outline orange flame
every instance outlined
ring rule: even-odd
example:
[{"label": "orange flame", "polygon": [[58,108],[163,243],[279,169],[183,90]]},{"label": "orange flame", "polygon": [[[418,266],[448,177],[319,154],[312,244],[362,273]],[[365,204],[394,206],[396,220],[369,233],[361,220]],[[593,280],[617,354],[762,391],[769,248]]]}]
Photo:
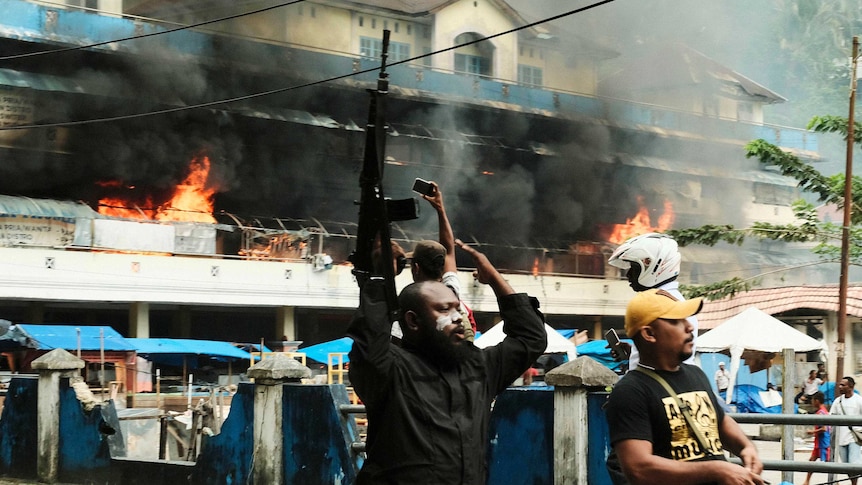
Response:
[{"label": "orange flame", "polygon": [[665,200],[663,209],[663,213],[659,217],[656,226],[652,226],[649,210],[644,204],[643,197],[637,197],[639,208],[637,214],[631,218],[627,219],[625,224],[615,224],[611,226],[611,232],[608,240],[612,243],[619,244],[632,237],[651,232],[662,232],[670,228],[675,220],[675,216],[672,205],[670,201]]},{"label": "orange flame", "polygon": [[[156,207],[151,198],[147,197],[144,208],[118,197],[108,197],[100,199],[98,209],[99,213],[112,216],[136,219],[151,219],[163,221],[177,221],[215,223],[216,221],[212,214],[214,206],[213,199],[217,188],[206,186],[211,165],[207,156],[192,159],[189,166],[189,173],[185,180],[174,188],[174,192],[170,200]],[[120,184],[109,182],[101,182],[101,186],[120,186]]]},{"label": "orange flame", "polygon": [[200,222],[215,223],[216,221],[212,215],[213,209],[213,198],[216,192],[215,188],[206,187],[210,169],[210,162],[207,156],[192,159],[189,167],[190,173],[182,183],[176,187],[172,199],[161,206],[155,216],[155,220],[166,220],[192,222]]}]

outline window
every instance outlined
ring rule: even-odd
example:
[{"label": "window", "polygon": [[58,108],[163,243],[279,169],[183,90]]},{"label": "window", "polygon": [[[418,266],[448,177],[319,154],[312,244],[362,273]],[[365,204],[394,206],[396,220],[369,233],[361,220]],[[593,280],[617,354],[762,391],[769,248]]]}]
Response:
[{"label": "window", "polygon": [[456,53],[454,58],[455,64],[454,69],[457,71],[480,75],[490,75],[490,64],[487,59],[477,56]]},{"label": "window", "polygon": [[384,20],[383,24],[383,28],[384,30],[388,30],[389,29],[388,25],[388,20]]},{"label": "window", "polygon": [[[454,71],[485,76],[489,76],[493,75],[494,69],[494,48],[493,44],[484,42],[476,43],[474,42],[482,38],[478,33],[472,32],[465,32],[455,37],[454,43],[459,46],[454,53]],[[464,45],[471,43],[472,40],[473,45]]]},{"label": "window", "polygon": [[429,39],[431,36],[431,30],[430,26],[426,26],[428,25],[424,26],[423,27],[423,36],[425,39]]},{"label": "window", "polygon": [[423,47],[423,53],[427,56],[422,59],[424,65],[428,67],[432,67],[432,63],[431,56],[426,54],[431,54],[431,50],[430,47]]},{"label": "window", "polygon": [[310,14],[312,18],[316,17],[316,7],[312,6],[310,9]]},{"label": "window", "polygon": [[363,27],[364,25],[364,18],[363,16],[359,16],[358,19],[359,27]]},{"label": "window", "polygon": [[[360,37],[360,56],[372,59],[379,59],[382,54],[382,41],[378,39],[367,37]],[[394,62],[404,60],[410,58],[410,45],[405,43],[397,42],[390,42],[389,49],[389,60]]]},{"label": "window", "polygon": [[397,33],[399,32],[399,28],[400,24],[397,22],[395,22],[394,25],[394,32]]},{"label": "window", "polygon": [[542,69],[537,67],[519,64],[518,69],[518,82],[522,84],[533,86],[543,86]]},{"label": "window", "polygon": [[408,36],[412,35],[412,26],[411,24],[407,24],[406,27],[406,32]]},{"label": "window", "polygon": [[371,27],[372,29],[376,29],[376,18],[373,18],[371,23]]}]

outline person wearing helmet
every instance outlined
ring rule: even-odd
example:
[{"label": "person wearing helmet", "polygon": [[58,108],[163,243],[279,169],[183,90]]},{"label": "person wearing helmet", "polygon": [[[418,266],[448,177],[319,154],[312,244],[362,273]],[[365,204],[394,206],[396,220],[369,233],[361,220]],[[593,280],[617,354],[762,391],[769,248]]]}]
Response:
[{"label": "person wearing helmet", "polygon": [[[668,235],[653,232],[633,237],[625,241],[613,252],[608,261],[610,265],[626,270],[626,276],[632,289],[638,293],[653,288],[665,290],[679,300],[685,300],[679,289],[679,283],[676,281],[680,271],[681,258],[676,241]],[[634,369],[639,361],[639,355],[636,346],[632,345],[629,354],[629,370]],[[689,320],[694,328],[695,348],[698,332],[698,325],[696,317],[692,316]],[[694,364],[694,350],[691,357],[684,362]]]}]

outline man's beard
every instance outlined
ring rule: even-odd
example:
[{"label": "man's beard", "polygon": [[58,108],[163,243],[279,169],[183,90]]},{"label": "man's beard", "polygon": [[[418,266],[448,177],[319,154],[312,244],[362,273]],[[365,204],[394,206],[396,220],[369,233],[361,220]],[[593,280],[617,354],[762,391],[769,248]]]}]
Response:
[{"label": "man's beard", "polygon": [[454,368],[466,361],[472,354],[472,345],[469,341],[463,340],[456,342],[452,341],[449,336],[440,331],[432,329],[425,337],[425,341],[421,345],[425,354],[442,367],[449,368]]}]

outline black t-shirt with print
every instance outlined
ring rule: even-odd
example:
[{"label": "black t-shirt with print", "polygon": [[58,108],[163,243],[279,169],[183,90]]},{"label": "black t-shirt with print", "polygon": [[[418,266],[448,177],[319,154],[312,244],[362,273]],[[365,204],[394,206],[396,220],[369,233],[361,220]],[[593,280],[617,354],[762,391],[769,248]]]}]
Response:
[{"label": "black t-shirt with print", "polygon": [[667,392],[661,384],[645,373],[636,371],[628,372],[613,389],[605,409],[609,425],[611,444],[628,439],[646,440],[653,444],[653,454],[680,461],[692,461],[708,459],[724,459],[723,447],[719,437],[719,424],[724,417],[724,412],[718,403],[707,377],[700,368],[682,363],[680,370],[674,372],[657,371],[677,393],[680,399],[690,404],[695,423],[701,430],[707,442],[707,447],[715,456],[705,452],[690,429],[675,400]]}]

